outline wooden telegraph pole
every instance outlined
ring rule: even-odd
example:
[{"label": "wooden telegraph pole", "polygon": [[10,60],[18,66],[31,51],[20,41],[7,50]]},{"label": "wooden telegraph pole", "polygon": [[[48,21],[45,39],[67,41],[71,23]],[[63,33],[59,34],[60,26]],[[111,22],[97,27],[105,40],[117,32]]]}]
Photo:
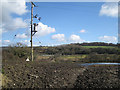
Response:
[{"label": "wooden telegraph pole", "polygon": [[32,28],[33,24],[33,5],[34,5],[31,1],[31,42],[30,40],[31,44],[31,59],[33,62],[33,45],[32,40],[32,36],[33,26]]},{"label": "wooden telegraph pole", "polygon": [[[33,15],[33,7],[37,7],[36,6],[32,1],[31,3],[31,41],[30,39],[31,45],[31,60],[32,62],[34,57],[33,54],[33,44],[32,39],[33,35],[37,32],[36,30],[36,26],[37,26],[39,25],[35,23],[33,24],[33,18],[37,18],[40,22],[41,18],[40,16],[38,19],[37,14],[34,16]],[[33,26],[34,24],[34,29],[33,31]]]}]

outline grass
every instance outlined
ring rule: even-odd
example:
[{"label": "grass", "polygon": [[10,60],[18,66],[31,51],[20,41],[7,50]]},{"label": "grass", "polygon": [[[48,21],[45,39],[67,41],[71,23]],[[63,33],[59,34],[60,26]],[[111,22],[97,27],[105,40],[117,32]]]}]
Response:
[{"label": "grass", "polygon": [[56,57],[55,60],[59,62],[60,60],[60,62],[63,61],[67,62],[65,61],[72,62],[77,62],[82,63],[86,63],[91,62],[89,63],[96,62],[118,62],[119,60],[118,59],[120,56],[120,55],[110,54],[95,54],[97,55],[91,54],[87,54],[85,55],[65,55]]},{"label": "grass", "polygon": [[90,48],[116,48],[118,47],[110,46],[83,46],[81,47]]},{"label": "grass", "polygon": [[74,61],[76,61],[81,60],[87,57],[87,55],[62,55],[64,56],[60,56],[56,57],[57,62],[58,61],[62,61],[60,60],[65,61],[71,61],[69,62]]},{"label": "grass", "polygon": [[45,60],[50,58],[50,56],[46,56],[40,55],[36,55],[36,59],[34,60],[43,60],[44,59]]},{"label": "grass", "polygon": [[8,78],[8,77],[1,73],[0,74],[0,86],[5,87],[7,86],[5,85],[9,82],[13,82],[9,79]]},{"label": "grass", "polygon": [[82,59],[86,57],[88,55],[67,55],[63,56],[59,56],[62,58],[73,59],[77,58]]}]

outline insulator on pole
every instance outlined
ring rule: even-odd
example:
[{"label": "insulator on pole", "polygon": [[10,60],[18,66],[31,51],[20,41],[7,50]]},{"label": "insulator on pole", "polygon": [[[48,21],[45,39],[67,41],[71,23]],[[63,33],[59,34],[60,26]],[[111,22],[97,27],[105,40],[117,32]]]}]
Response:
[{"label": "insulator on pole", "polygon": [[37,14],[33,17],[36,18],[37,18],[38,15]]},{"label": "insulator on pole", "polygon": [[41,18],[41,17],[39,17],[38,19],[40,22]]}]

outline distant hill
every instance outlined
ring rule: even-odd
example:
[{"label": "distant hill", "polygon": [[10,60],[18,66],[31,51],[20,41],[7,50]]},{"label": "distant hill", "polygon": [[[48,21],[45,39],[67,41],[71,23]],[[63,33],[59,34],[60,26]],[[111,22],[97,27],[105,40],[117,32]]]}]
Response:
[{"label": "distant hill", "polygon": [[88,46],[117,46],[118,44],[109,43],[99,42],[93,42],[89,43],[71,43],[75,45]]}]

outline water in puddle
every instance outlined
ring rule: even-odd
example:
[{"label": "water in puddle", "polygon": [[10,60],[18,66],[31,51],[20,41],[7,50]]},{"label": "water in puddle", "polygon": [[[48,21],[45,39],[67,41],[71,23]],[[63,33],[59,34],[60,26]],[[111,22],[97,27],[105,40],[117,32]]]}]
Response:
[{"label": "water in puddle", "polygon": [[84,64],[80,64],[78,65],[84,66],[97,65],[120,65],[120,63],[82,63]]}]

